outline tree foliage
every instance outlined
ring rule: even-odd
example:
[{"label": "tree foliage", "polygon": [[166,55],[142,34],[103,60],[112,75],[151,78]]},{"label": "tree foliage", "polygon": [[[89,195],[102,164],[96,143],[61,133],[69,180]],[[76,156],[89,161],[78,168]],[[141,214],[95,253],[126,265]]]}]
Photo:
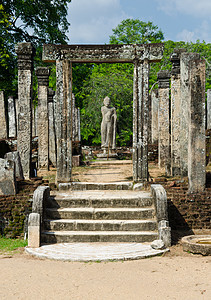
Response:
[{"label": "tree foliage", "polygon": [[67,38],[66,34],[68,29],[69,24],[67,20],[67,4],[72,0],[56,0],[52,1],[46,0],[1,0],[0,7],[0,84],[0,89],[5,90],[6,94],[10,93],[15,95],[17,91],[17,81],[15,77],[17,73],[16,66],[16,58],[14,50],[15,44],[19,42],[31,42],[38,48],[36,56],[36,63],[41,63],[41,51],[40,46],[44,43],[66,43]]},{"label": "tree foliage", "polygon": [[126,19],[121,22],[114,30],[113,28],[113,35],[110,36],[110,44],[135,44],[156,43],[160,42],[165,39],[164,38],[162,31],[158,29],[158,27],[151,22],[144,22],[138,19]]}]

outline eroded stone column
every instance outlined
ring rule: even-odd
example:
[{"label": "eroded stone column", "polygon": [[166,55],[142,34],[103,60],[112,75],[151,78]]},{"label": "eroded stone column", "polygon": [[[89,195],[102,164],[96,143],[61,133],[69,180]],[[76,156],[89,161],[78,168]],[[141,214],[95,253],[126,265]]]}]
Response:
[{"label": "eroded stone column", "polygon": [[188,176],[188,139],[189,117],[189,100],[191,97],[191,93],[189,81],[190,79],[190,72],[191,70],[190,61],[195,59],[199,59],[200,55],[196,53],[182,53],[180,57],[180,62],[181,84],[181,103],[180,124],[180,161],[181,175],[184,176]]},{"label": "eroded stone column", "polygon": [[38,83],[38,120],[37,124],[38,142],[38,168],[41,169],[49,169],[49,131],[48,110],[48,97],[49,75],[49,68],[45,67],[37,67],[36,72]]},{"label": "eroded stone column", "polygon": [[151,97],[151,128],[152,140],[152,144],[157,144],[158,142],[158,110],[159,106],[158,93],[158,89],[154,89],[156,90],[152,90]]},{"label": "eroded stone column", "polygon": [[181,94],[180,89],[181,91],[180,76],[180,55],[181,51],[185,52],[184,51],[180,49],[174,49],[174,51],[171,56],[170,59],[172,63],[171,78],[171,174],[172,176],[176,176],[181,174],[180,165],[180,128],[181,108],[182,110],[181,103]]},{"label": "eroded stone column", "polygon": [[71,180],[72,166],[72,123],[71,105],[72,97],[72,85],[71,81],[72,73],[72,65],[70,61],[65,60],[63,61],[56,61],[56,66],[57,88],[56,92],[57,108],[57,113],[56,111],[57,119],[57,134],[56,132],[57,138],[57,182],[68,182]]},{"label": "eroded stone column", "polygon": [[0,120],[0,139],[6,139],[7,137],[7,127],[6,120],[5,105],[4,92],[2,91],[0,91],[0,117],[1,115]]},{"label": "eroded stone column", "polygon": [[9,137],[16,137],[17,133],[16,126],[16,114],[15,109],[16,111],[15,104],[14,100],[12,96],[9,96],[8,99],[8,115],[9,131]]},{"label": "eroded stone column", "polygon": [[207,92],[207,129],[211,129],[211,89],[208,89]]},{"label": "eroded stone column", "polygon": [[32,124],[32,79],[33,61],[34,49],[31,43],[18,43],[16,46],[16,52],[18,56],[18,115],[17,138],[17,149],[19,152],[24,175],[25,179],[29,178],[31,174],[31,158]]},{"label": "eroded stone column", "polygon": [[205,61],[206,60],[194,59],[189,62],[189,80],[190,98],[188,99],[189,103],[189,118],[188,127],[189,131],[188,146],[188,170],[189,188],[189,192],[194,193],[202,192],[205,188],[206,178],[206,167],[205,126],[205,72],[206,68]]},{"label": "eroded stone column", "polygon": [[49,159],[53,166],[56,167],[56,162],[57,158],[56,153],[57,153],[56,144],[56,131],[55,120],[54,101],[54,97],[55,93],[50,87],[48,90],[48,106],[49,124]]},{"label": "eroded stone column", "polygon": [[134,65],[134,75],[133,108],[133,177],[134,181],[144,181],[148,180],[148,135],[149,113],[149,96],[148,92],[149,84],[149,63],[147,59],[142,62],[136,61]]},{"label": "eroded stone column", "polygon": [[166,173],[168,175],[170,175],[170,141],[169,110],[169,93],[170,81],[169,83],[170,76],[170,72],[166,70],[161,70],[158,74],[158,86],[159,108],[158,117],[159,123],[158,128],[159,132],[158,151],[158,163],[160,168],[165,167]]}]

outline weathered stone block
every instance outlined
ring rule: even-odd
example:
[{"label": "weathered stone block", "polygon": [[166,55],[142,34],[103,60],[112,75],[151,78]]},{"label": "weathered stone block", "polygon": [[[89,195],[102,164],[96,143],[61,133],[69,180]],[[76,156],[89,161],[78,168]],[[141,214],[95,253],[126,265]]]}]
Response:
[{"label": "weathered stone block", "polygon": [[40,233],[41,229],[40,224],[41,220],[40,215],[39,213],[32,213],[29,215],[28,226],[28,247],[35,248],[41,247],[40,246]]},{"label": "weathered stone block", "polygon": [[5,157],[4,157],[5,159],[13,161],[15,164],[15,176],[18,178],[23,180],[24,179],[22,167],[19,153],[18,151],[13,151],[15,152],[10,152],[6,153]]},{"label": "weathered stone block", "polygon": [[15,195],[16,193],[16,188],[15,169],[15,163],[12,161],[0,158],[0,195]]}]

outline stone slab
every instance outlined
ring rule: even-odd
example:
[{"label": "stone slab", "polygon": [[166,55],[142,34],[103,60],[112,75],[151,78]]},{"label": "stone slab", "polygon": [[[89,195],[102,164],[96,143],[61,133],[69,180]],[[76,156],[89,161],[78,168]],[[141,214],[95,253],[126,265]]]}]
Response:
[{"label": "stone slab", "polygon": [[26,247],[25,250],[28,253],[36,257],[43,259],[49,259],[67,261],[99,261],[122,260],[132,260],[150,257],[162,254],[170,250],[169,249],[159,250],[154,250],[149,244],[135,243],[60,243],[62,244],[47,245],[43,245],[39,248],[32,248]]}]

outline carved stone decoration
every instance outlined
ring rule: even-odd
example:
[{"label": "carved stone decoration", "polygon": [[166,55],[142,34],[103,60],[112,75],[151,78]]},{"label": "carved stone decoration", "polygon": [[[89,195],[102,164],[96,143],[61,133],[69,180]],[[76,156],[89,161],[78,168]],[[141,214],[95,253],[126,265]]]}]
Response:
[{"label": "carved stone decoration", "polygon": [[164,167],[167,175],[170,175],[170,140],[169,119],[169,101],[170,103],[169,97],[169,93],[170,81],[169,83],[170,76],[170,72],[166,70],[161,70],[158,74],[158,95],[159,99],[158,122],[158,129],[159,133],[158,142],[158,163],[160,168]]},{"label": "carved stone decoration", "polygon": [[37,67],[36,72],[38,83],[38,119],[37,123],[38,141],[38,168],[44,169],[48,170],[49,166],[49,130],[48,109],[48,96],[49,74],[49,68],[45,67]]}]

